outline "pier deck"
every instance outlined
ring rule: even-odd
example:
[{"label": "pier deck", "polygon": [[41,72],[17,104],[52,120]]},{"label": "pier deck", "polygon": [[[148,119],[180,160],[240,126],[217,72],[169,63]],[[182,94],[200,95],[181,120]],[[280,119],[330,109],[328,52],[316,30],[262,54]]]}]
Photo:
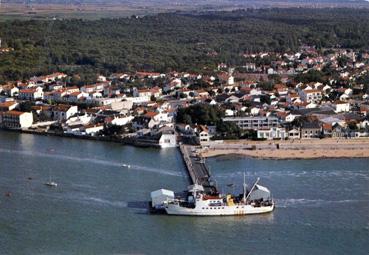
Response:
[{"label": "pier deck", "polygon": [[215,186],[211,182],[210,177],[210,172],[208,168],[205,163],[204,159],[198,156],[195,146],[184,145],[180,145],[180,150],[184,161],[186,166],[187,171],[189,175],[191,183],[194,184],[196,183],[202,185],[207,193],[216,193],[217,191]]}]

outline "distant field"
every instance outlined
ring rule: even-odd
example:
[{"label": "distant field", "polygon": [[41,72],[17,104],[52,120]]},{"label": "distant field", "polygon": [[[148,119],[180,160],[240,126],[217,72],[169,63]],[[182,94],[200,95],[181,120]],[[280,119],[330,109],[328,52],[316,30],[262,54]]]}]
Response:
[{"label": "distant field", "polygon": [[3,2],[0,6],[0,20],[6,20],[19,19],[23,20],[36,19],[43,19],[53,17],[61,19],[69,19],[73,18],[94,20],[104,18],[114,18],[125,17],[133,15],[137,15],[141,16],[166,12],[183,11],[227,11],[245,8],[265,8],[276,7],[281,8],[300,7],[319,8],[330,7],[328,8],[337,7],[369,8],[369,2],[353,2],[349,1],[341,3],[319,3],[279,1],[246,1],[241,3],[236,1],[234,2],[230,1],[226,5],[223,1],[211,0],[209,1],[195,2],[192,4],[180,4],[174,1],[167,4],[152,2],[147,2],[143,4],[140,2],[125,4],[85,4],[81,5],[71,4],[36,4],[26,5],[22,3],[13,3]]},{"label": "distant field", "polygon": [[153,9],[137,8],[126,6],[108,6],[90,5],[86,6],[66,5],[38,5],[26,6],[22,4],[3,4],[0,10],[0,20],[19,19],[23,20],[34,19],[43,19],[53,17],[57,18],[70,19],[70,18],[87,19],[114,18],[125,17],[133,15],[143,15],[154,14],[160,12],[165,12],[165,9]]}]

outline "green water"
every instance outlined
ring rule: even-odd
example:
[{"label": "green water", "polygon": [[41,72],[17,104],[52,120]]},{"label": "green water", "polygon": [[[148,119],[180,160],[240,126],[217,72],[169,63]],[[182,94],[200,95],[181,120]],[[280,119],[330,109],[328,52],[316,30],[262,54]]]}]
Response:
[{"label": "green water", "polygon": [[[148,200],[150,191],[163,187],[178,191],[185,189],[188,181],[180,155],[176,149],[161,150],[136,148],[117,144],[53,137],[37,136],[0,131],[0,254],[366,254],[369,249],[369,159],[286,160],[282,161],[224,157],[207,160],[212,172],[223,191],[227,191],[226,184],[235,183],[235,193],[241,189],[242,177],[244,170],[250,183],[260,175],[262,183],[270,188],[277,203],[277,208],[272,214],[246,217],[187,217],[148,215],[143,202]],[[59,184],[57,188],[49,188],[44,184],[50,177]],[[122,164],[130,164],[131,168],[122,167]],[[10,198],[4,195],[11,191]]]}]

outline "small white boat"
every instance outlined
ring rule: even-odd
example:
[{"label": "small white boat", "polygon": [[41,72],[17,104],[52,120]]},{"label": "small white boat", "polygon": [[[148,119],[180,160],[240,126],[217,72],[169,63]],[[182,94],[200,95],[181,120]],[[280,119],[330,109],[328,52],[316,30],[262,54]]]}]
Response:
[{"label": "small white boat", "polygon": [[51,171],[49,168],[49,181],[45,183],[46,186],[53,187],[57,187],[58,184],[55,182],[51,180]]},{"label": "small white boat", "polygon": [[129,168],[132,167],[128,164],[122,164],[122,167],[126,167]]},{"label": "small white boat", "polygon": [[52,181],[49,181],[45,183],[46,186],[53,187],[57,187],[58,184],[57,183]]}]

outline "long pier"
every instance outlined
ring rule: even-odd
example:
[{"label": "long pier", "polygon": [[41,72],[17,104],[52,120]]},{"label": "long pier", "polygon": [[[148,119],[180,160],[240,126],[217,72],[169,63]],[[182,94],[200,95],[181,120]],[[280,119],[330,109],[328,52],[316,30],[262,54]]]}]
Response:
[{"label": "long pier", "polygon": [[180,150],[188,173],[192,184],[197,184],[202,185],[207,193],[216,193],[217,189],[211,181],[210,179],[211,177],[210,172],[208,168],[205,163],[204,159],[198,156],[195,146],[184,145],[180,145]]}]

